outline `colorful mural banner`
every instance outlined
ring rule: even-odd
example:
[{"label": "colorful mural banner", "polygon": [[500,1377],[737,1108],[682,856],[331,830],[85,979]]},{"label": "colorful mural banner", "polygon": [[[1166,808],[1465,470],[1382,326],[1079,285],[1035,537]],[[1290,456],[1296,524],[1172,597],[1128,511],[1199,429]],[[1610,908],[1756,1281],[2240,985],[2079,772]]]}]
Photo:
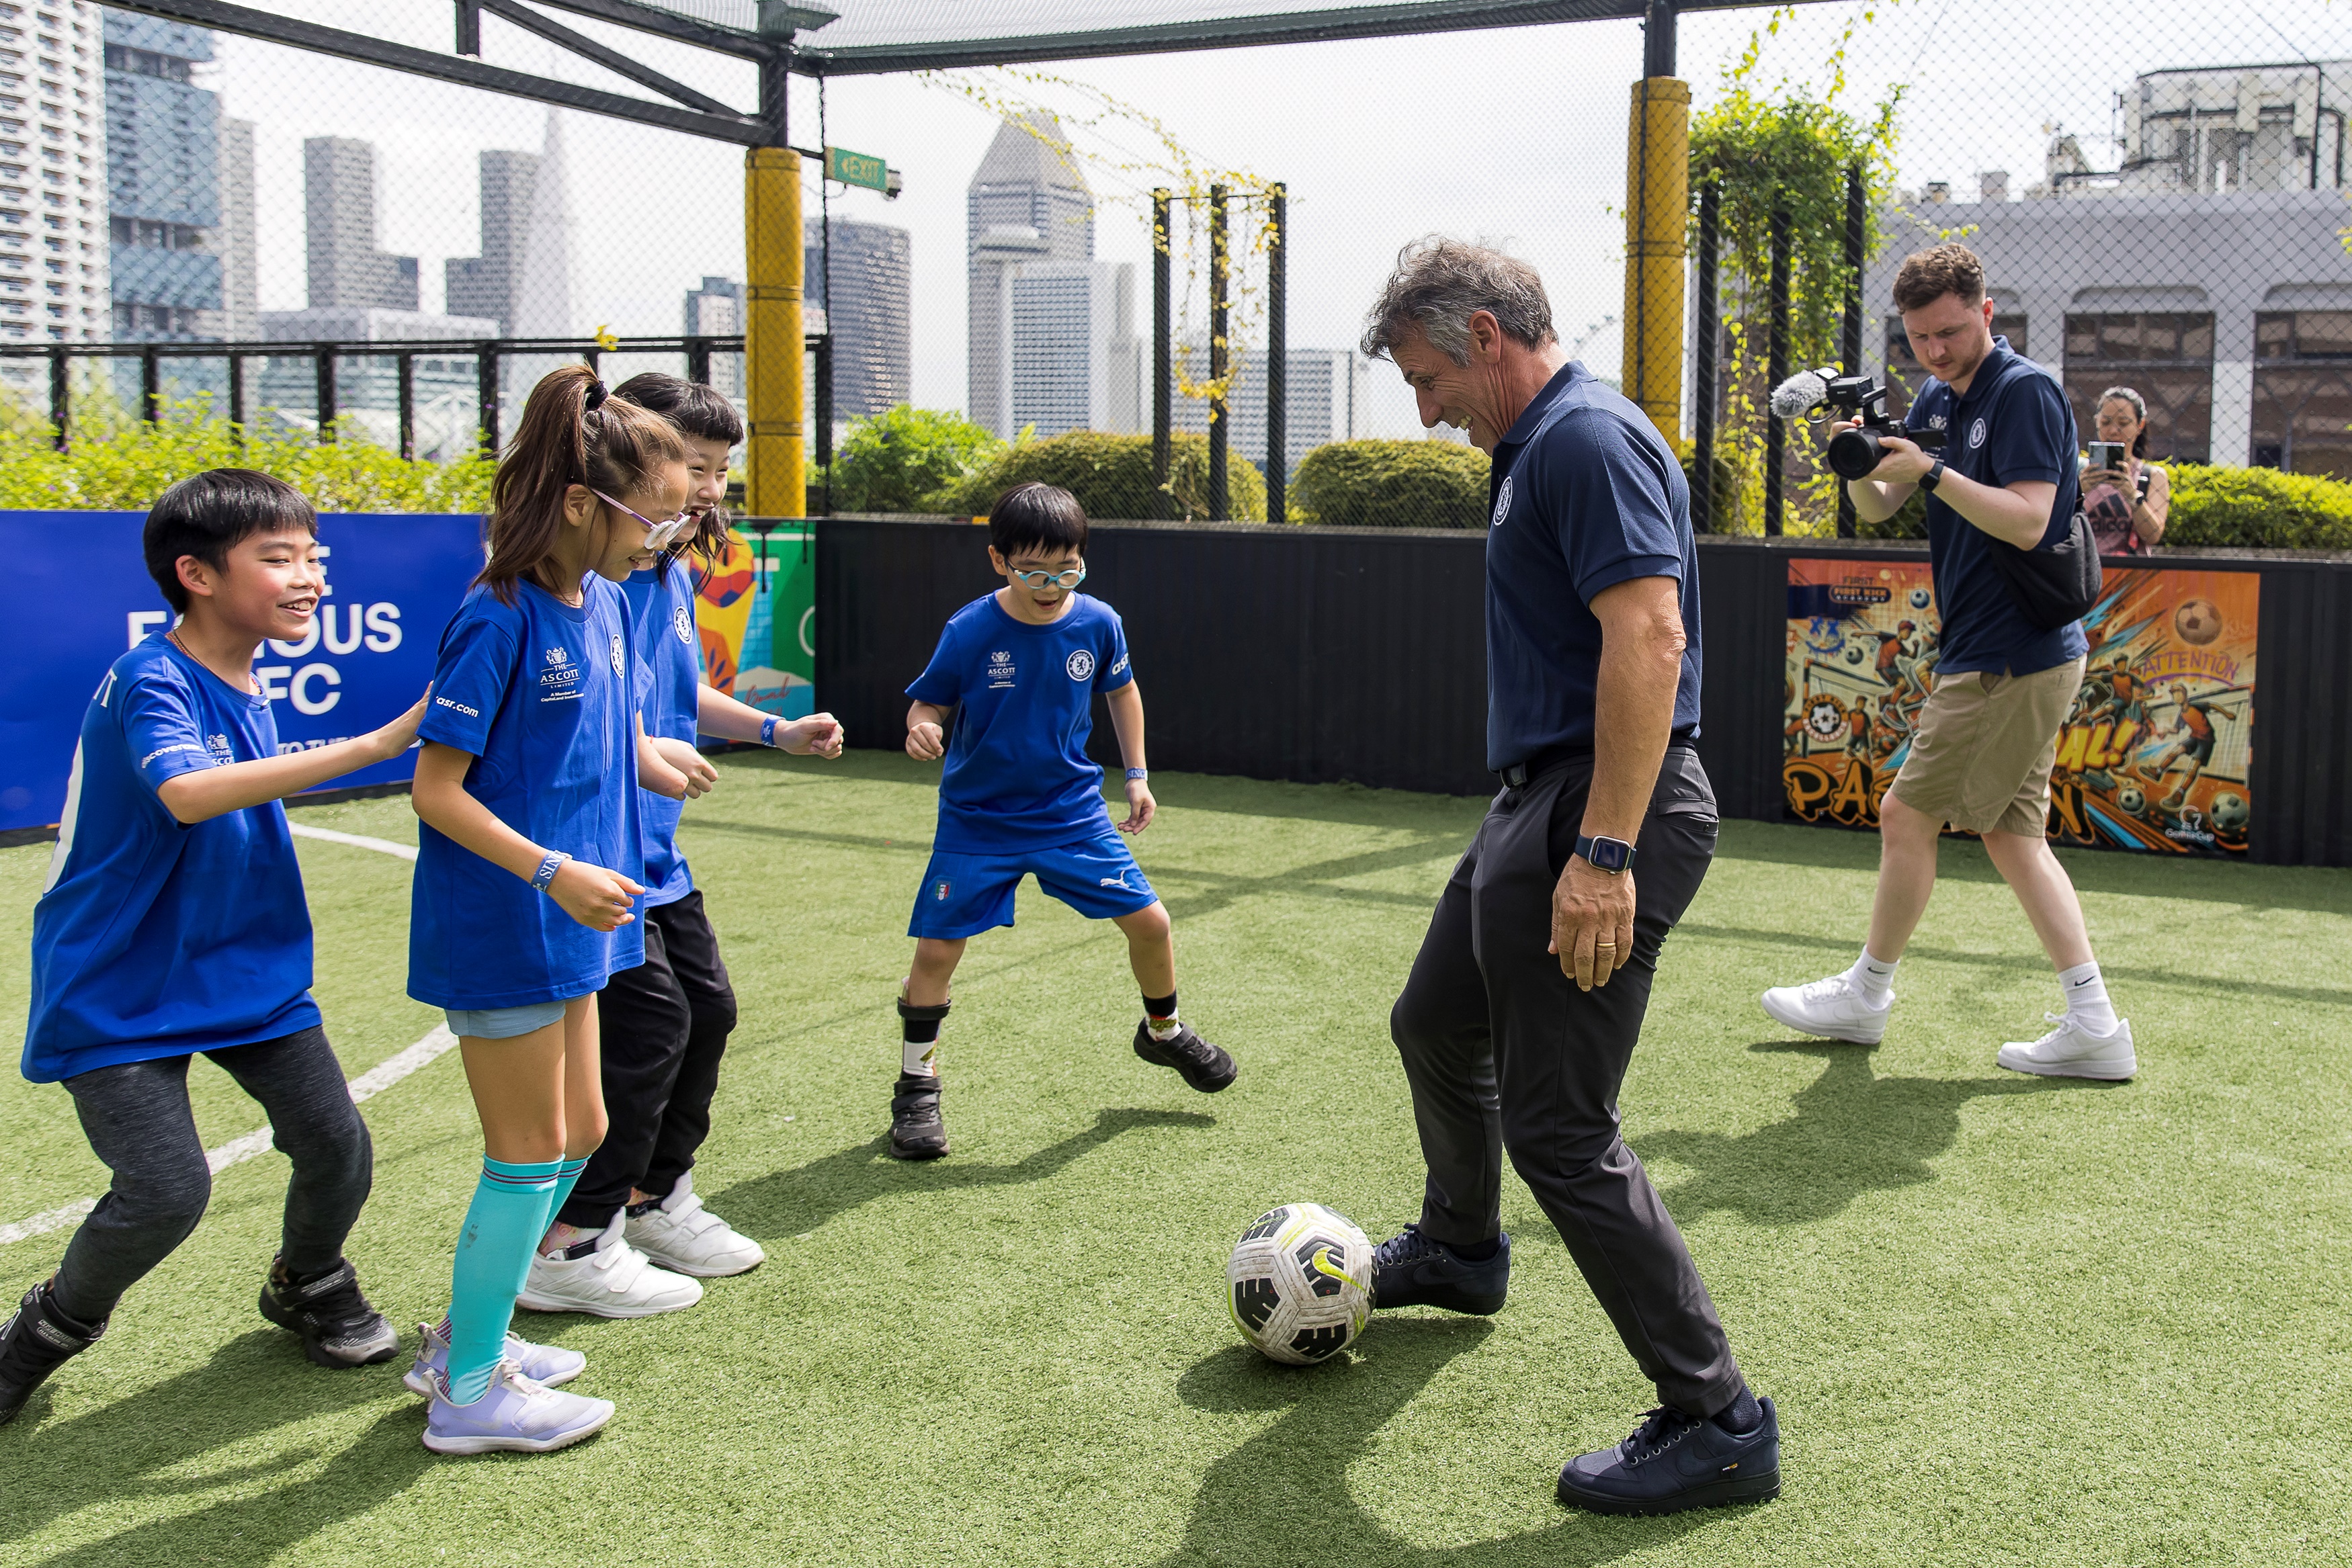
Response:
[{"label": "colorful mural banner", "polygon": [[697,617],[707,678],[713,686],[752,706],[793,719],[814,712],[814,533],[803,523],[768,528],[730,527],[724,551],[715,559],[692,557],[698,583]]},{"label": "colorful mural banner", "polygon": [[[2081,687],[2057,743],[2048,832],[2053,842],[2166,854],[2234,856],[2245,853],[2252,812],[2250,774],[2259,621],[2258,573],[2109,566],[2103,598],[2083,622],[2091,646]],[[1789,562],[1783,782],[1788,813],[1798,821],[1874,828],[1881,798],[1908,754],[1919,710],[1932,686],[1940,629],[1927,562],[1793,558]]]}]

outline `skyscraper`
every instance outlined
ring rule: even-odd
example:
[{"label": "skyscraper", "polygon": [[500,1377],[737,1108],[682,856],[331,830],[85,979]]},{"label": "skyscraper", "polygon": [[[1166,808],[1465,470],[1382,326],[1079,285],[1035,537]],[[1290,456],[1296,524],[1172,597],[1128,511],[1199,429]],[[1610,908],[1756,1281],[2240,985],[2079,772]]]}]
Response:
[{"label": "skyscraper", "polygon": [[258,337],[257,248],[256,188],[253,121],[225,118],[220,120],[219,156],[222,220],[216,246],[222,259],[223,334],[231,340],[248,341]]},{"label": "skyscraper", "polygon": [[1140,428],[1139,355],[1132,331],[1133,267],[1126,263],[1031,261],[1019,267],[1008,278],[1011,307],[1010,430],[1032,427],[1039,438],[1077,430],[1131,433]]},{"label": "skyscraper", "polygon": [[220,132],[217,98],[192,82],[192,68],[214,59],[212,34],[201,28],[110,11],[103,19],[111,295],[113,335],[122,340],[181,340],[220,338],[224,329],[223,259],[217,244],[222,222]]},{"label": "skyscraper", "polygon": [[13,25],[0,31],[0,340],[66,341],[106,338],[111,320],[104,158],[105,131],[101,96],[69,84],[101,80],[103,57],[100,8],[84,0],[67,0],[26,16],[21,6]]},{"label": "skyscraper", "polygon": [[[1327,443],[1355,438],[1362,361],[1349,350],[1293,349],[1286,354],[1286,472],[1294,475],[1306,453]],[[1230,450],[1263,468],[1266,450],[1267,355],[1264,349],[1243,349],[1228,402]],[[1184,396],[1177,385],[1171,366],[1171,429],[1205,434],[1208,427],[1207,400]],[[1208,360],[1205,345],[1195,341],[1189,357],[1189,371],[1195,382],[1206,377]]]},{"label": "skyscraper", "polygon": [[[684,295],[683,329],[685,336],[733,337],[743,331],[741,306],[742,285],[721,276],[705,275],[698,287]],[[739,352],[713,354],[709,367],[710,384],[726,397],[740,401],[743,394],[742,355]]]},{"label": "skyscraper", "polygon": [[827,279],[822,220],[810,218],[805,226],[803,302],[826,311],[833,340],[834,413],[837,419],[881,413],[908,400],[911,384],[910,308],[911,242],[908,232],[893,226],[835,217],[831,222],[831,277]]},{"label": "skyscraper", "polygon": [[479,153],[479,256],[447,259],[445,264],[446,309],[452,315],[496,319],[500,335],[513,335],[540,161],[538,154],[490,149]]},{"label": "skyscraper", "polygon": [[1082,175],[1055,150],[1063,138],[1055,117],[1040,110],[1024,120],[1002,123],[968,190],[968,417],[1008,438],[1023,423],[1013,419],[1013,277],[1034,263],[1090,262],[1095,252],[1091,193]]},{"label": "skyscraper", "polygon": [[416,311],[419,303],[417,258],[388,255],[377,248],[378,230],[374,148],[368,142],[349,138],[323,137],[305,140],[304,152],[309,306],[313,308],[371,308]]}]

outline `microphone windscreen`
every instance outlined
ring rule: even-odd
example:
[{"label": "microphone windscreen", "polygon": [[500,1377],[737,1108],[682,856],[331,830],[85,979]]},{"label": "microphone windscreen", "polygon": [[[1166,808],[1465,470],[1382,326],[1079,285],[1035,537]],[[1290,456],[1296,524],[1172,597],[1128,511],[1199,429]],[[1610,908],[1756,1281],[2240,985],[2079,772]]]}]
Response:
[{"label": "microphone windscreen", "polygon": [[1808,370],[1790,376],[1772,392],[1769,401],[1770,413],[1784,420],[1801,417],[1825,399],[1828,392],[1828,382],[1818,371]]}]

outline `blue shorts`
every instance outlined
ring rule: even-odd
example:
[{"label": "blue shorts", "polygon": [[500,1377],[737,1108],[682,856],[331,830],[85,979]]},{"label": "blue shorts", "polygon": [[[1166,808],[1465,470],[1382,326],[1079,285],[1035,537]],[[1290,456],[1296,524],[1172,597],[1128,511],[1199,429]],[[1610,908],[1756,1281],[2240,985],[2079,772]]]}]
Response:
[{"label": "blue shorts", "polygon": [[1120,833],[1108,829],[1096,838],[1054,848],[1004,854],[971,854],[934,852],[910,920],[909,936],[957,940],[993,927],[1013,925],[1014,892],[1024,874],[1033,874],[1046,894],[1090,919],[1112,919],[1149,908],[1158,900]]},{"label": "blue shorts", "polygon": [[567,1002],[560,999],[486,1009],[444,1009],[450,1032],[458,1036],[491,1040],[517,1038],[562,1020],[565,1015]]}]

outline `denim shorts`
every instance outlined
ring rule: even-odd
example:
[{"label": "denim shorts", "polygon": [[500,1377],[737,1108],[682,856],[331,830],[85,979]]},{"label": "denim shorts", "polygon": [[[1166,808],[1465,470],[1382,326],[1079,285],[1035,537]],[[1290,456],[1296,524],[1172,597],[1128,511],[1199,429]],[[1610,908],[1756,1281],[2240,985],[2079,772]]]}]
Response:
[{"label": "denim shorts", "polygon": [[454,1035],[488,1040],[502,1040],[521,1036],[562,1020],[565,1015],[566,1002],[561,999],[502,1008],[481,1009],[444,1009],[448,1028]]}]

